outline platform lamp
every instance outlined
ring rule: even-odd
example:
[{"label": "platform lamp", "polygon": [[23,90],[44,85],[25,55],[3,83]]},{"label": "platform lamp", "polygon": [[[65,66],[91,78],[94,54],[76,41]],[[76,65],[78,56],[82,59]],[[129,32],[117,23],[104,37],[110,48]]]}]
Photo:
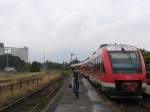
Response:
[{"label": "platform lamp", "polygon": [[6,59],[6,66],[9,67],[9,49],[5,49],[6,55],[7,56]]},{"label": "platform lamp", "polygon": [[71,58],[70,65],[72,61],[72,57],[76,54],[71,53]]}]

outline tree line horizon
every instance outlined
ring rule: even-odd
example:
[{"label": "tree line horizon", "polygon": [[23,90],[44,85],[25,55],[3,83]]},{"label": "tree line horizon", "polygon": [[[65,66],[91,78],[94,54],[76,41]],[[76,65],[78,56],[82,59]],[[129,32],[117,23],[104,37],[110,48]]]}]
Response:
[{"label": "tree line horizon", "polygon": [[[58,63],[50,61],[46,60],[48,61],[42,63],[37,61],[33,61],[32,63],[27,63],[20,59],[20,57],[11,55],[12,54],[5,54],[0,56],[0,71],[4,71],[5,69],[5,67],[10,66],[8,67],[13,67],[17,70],[15,71],[24,72],[28,71],[33,72],[38,72],[42,70],[58,69],[64,69],[69,70],[69,66],[72,64],[75,64],[80,62],[80,60],[76,59],[78,58],[72,60],[70,63],[65,62],[61,63]],[[150,51],[143,49],[139,49],[141,52],[143,56],[145,63],[147,71],[147,77],[150,78]],[[7,65],[7,60],[9,62],[8,64],[10,65]],[[8,56],[9,58],[6,57]]]}]

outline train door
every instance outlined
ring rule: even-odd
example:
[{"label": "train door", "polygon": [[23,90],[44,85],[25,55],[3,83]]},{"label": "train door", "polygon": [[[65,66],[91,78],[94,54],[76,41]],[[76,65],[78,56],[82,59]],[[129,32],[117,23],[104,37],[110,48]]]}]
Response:
[{"label": "train door", "polygon": [[98,58],[97,56],[94,60],[94,70],[95,78],[98,79],[100,69],[99,68],[98,62]]},{"label": "train door", "polygon": [[103,60],[102,59],[100,55],[98,62],[99,64],[99,70],[100,74],[99,72],[101,80],[104,81],[105,81],[106,75],[106,73]]}]

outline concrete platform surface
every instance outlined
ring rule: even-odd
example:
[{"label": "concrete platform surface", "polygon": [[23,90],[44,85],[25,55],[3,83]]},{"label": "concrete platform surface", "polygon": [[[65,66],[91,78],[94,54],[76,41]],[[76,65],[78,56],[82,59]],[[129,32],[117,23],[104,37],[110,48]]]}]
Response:
[{"label": "concrete platform surface", "polygon": [[72,91],[73,90],[68,87],[66,89],[64,95],[62,99],[58,105],[58,107],[57,107],[55,112],[111,112],[110,108],[106,106],[106,104],[105,103],[92,86],[86,79],[82,78],[81,80],[80,89],[79,88],[80,94],[80,98],[78,99],[75,97]]},{"label": "concrete platform surface", "polygon": [[150,95],[150,85],[147,85],[145,93],[149,95]]}]

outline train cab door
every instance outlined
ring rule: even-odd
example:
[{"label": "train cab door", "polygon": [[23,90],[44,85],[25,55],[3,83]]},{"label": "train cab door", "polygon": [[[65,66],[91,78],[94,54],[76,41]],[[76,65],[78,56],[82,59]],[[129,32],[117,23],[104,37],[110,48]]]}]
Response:
[{"label": "train cab door", "polygon": [[100,67],[101,77],[103,81],[104,81],[106,77],[106,74],[104,64],[103,62],[100,63]]},{"label": "train cab door", "polygon": [[105,73],[106,75],[105,70],[104,63],[100,55],[98,58],[98,62],[99,76],[100,80],[103,81],[104,81],[106,77]]}]

